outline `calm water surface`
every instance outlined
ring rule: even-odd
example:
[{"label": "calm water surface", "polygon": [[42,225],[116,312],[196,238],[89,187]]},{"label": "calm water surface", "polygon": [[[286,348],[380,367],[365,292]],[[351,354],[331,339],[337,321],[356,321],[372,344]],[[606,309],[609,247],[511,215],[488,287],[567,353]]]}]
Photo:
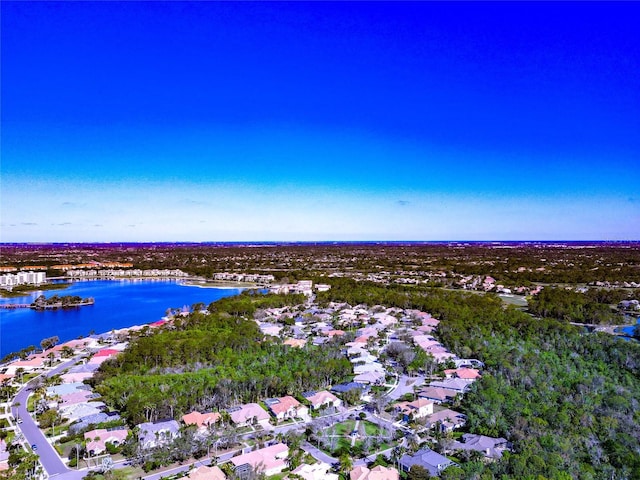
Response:
[{"label": "calm water surface", "polygon": [[67,289],[32,293],[24,297],[0,298],[0,303],[31,303],[37,296],[44,294],[47,298],[56,295],[76,295],[83,298],[94,297],[95,305],[65,310],[36,311],[31,309],[0,310],[0,358],[11,352],[17,351],[30,345],[39,346],[40,341],[44,338],[57,335],[61,342],[87,335],[92,331],[100,333],[131,326],[155,322],[165,315],[168,308],[179,308],[201,302],[206,304],[224,297],[239,294],[243,289],[202,288],[184,285],[180,281],[170,280],[98,280],[73,282]]}]

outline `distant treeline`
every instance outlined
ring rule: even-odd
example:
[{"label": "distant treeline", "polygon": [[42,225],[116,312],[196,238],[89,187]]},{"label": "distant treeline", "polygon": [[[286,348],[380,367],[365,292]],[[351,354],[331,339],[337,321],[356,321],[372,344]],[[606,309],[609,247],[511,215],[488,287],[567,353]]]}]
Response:
[{"label": "distant treeline", "polygon": [[[640,276],[640,242],[580,245],[518,244],[502,245],[480,244],[387,244],[379,245],[369,244],[303,245],[227,246],[200,244],[116,245],[3,245],[1,264],[13,266],[71,264],[85,263],[89,259],[98,259],[103,262],[131,262],[137,268],[178,268],[191,274],[209,277],[218,272],[231,271],[246,273],[269,273],[280,279],[287,277],[306,277],[337,272],[361,273],[365,274],[385,272],[401,276],[410,273],[417,275],[442,272],[455,275],[490,275],[503,285],[526,285],[530,283],[559,283],[626,282],[637,281]],[[448,284],[450,277],[437,277],[433,280]],[[49,271],[51,275],[64,273],[59,271]]]}]

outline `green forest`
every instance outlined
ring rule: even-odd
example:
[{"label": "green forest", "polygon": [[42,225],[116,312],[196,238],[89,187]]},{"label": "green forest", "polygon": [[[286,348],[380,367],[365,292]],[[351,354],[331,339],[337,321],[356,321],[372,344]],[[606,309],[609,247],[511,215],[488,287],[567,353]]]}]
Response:
[{"label": "green forest", "polygon": [[[384,286],[345,279],[331,278],[332,290],[318,294],[317,302],[323,306],[332,301],[420,309],[441,320],[436,336],[459,357],[480,359],[486,366],[483,377],[462,400],[461,409],[468,417],[467,429],[471,432],[508,438],[514,450],[495,463],[471,460],[443,471],[443,479],[631,479],[640,478],[640,345],[605,334],[590,333],[555,318],[537,318],[503,303],[495,294],[480,295],[426,287]],[[210,304],[209,314],[195,313],[175,321],[174,327],[136,338],[124,354],[103,364],[95,382],[97,391],[132,424],[182,415],[193,409],[221,409],[239,403],[325,387],[348,378],[352,370],[337,342],[298,349],[282,346],[278,340],[264,340],[251,316],[256,309],[300,303],[301,297],[247,294]]]},{"label": "green forest", "polygon": [[177,418],[193,410],[222,409],[241,403],[322,388],[341,381],[351,374],[351,364],[341,353],[340,345],[336,343],[325,344],[321,347],[310,346],[300,349],[281,345],[279,340],[264,339],[255,321],[244,318],[256,309],[300,303],[300,295],[260,295],[246,294],[221,300],[209,306],[210,314],[196,313],[175,321],[175,329],[168,329],[137,338],[122,355],[103,364],[93,381],[97,391],[115,408],[121,411],[131,424],[167,418]]},{"label": "green forest", "polygon": [[621,301],[632,297],[629,292],[618,289],[589,289],[583,293],[577,292],[571,289],[546,287],[538,294],[530,299],[528,303],[530,312],[537,316],[565,321],[592,324],[619,324],[624,323],[623,315],[611,307],[616,305]]},{"label": "green forest", "polygon": [[395,288],[338,280],[330,291],[321,294],[323,301],[340,300],[352,303],[382,304],[424,310],[441,320],[437,336],[451,350],[463,358],[472,357],[482,360],[486,366],[484,376],[463,399],[462,408],[467,417],[470,432],[504,437],[513,442],[514,452],[496,463],[468,462],[444,471],[443,478],[592,479],[640,479],[640,346],[606,334],[587,334],[578,328],[550,318],[535,318],[512,307],[506,307],[497,296],[467,294],[436,289]]}]

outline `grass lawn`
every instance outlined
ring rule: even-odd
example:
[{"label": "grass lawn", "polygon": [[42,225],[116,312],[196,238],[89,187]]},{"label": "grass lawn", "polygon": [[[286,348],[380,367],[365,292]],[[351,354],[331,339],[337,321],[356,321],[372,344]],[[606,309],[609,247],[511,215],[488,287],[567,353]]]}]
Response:
[{"label": "grass lawn", "polygon": [[[353,420],[348,420],[343,422],[336,425],[335,428],[335,435],[348,435],[354,430],[355,426],[355,421]],[[331,429],[329,429],[324,433],[329,433]]]},{"label": "grass lawn", "polygon": [[101,474],[97,474],[90,478],[97,480],[126,480],[130,479],[139,478],[144,475],[147,475],[140,469],[136,469],[132,467],[126,467],[121,469],[114,469],[106,476]]}]

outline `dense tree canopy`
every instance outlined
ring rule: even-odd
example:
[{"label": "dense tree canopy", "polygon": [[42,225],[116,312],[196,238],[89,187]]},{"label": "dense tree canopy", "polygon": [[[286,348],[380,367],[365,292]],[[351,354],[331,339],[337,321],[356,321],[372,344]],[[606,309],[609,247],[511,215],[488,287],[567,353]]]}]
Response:
[{"label": "dense tree canopy", "polygon": [[606,334],[588,334],[577,328],[557,320],[535,318],[512,307],[506,307],[497,296],[466,294],[435,289],[389,288],[339,280],[331,290],[322,295],[324,300],[346,300],[354,303],[385,304],[417,308],[428,311],[441,320],[438,332],[441,341],[459,355],[476,357],[486,364],[484,376],[463,399],[463,410],[468,416],[468,427],[472,432],[504,437],[513,442],[514,451],[495,463],[468,462],[461,465],[465,478],[499,478],[536,479],[541,478],[564,479],[631,479],[640,478],[640,346]]},{"label": "dense tree canopy", "polygon": [[258,308],[299,300],[297,296],[254,295],[247,294],[224,299],[209,306],[213,313],[207,314],[197,312],[175,321],[173,325],[162,331],[136,339],[123,354],[112,360],[104,363],[94,379],[97,389],[112,406],[122,411],[132,424],[170,417],[177,417],[194,409],[222,409],[235,404],[325,387],[343,380],[351,373],[350,363],[341,353],[339,344],[329,343],[321,347],[311,346],[300,349],[282,345],[278,339],[265,339],[254,321],[243,317]]}]

